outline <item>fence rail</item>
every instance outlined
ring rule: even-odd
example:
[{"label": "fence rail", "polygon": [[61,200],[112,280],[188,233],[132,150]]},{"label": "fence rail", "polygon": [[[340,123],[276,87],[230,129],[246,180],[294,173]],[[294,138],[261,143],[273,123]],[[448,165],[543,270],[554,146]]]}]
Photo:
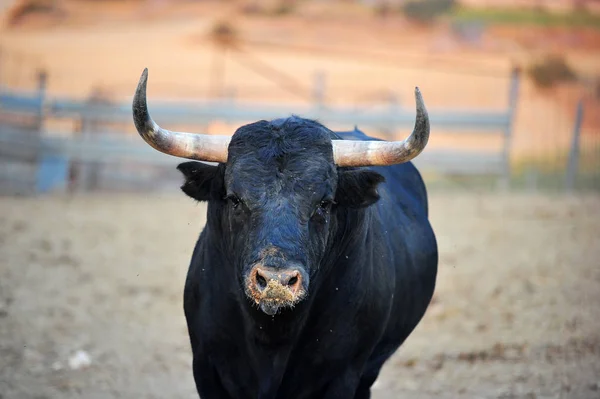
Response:
[{"label": "fence rail", "polygon": [[[194,124],[200,125],[215,120],[221,120],[227,122],[239,122],[278,118],[292,113],[306,117],[319,119],[331,123],[337,123],[351,126],[356,125],[387,129],[412,126],[414,122],[414,111],[395,107],[389,107],[367,111],[361,111],[351,107],[301,106],[283,106],[226,101],[213,101],[193,104],[170,102],[153,101],[149,107],[152,115],[163,123]],[[131,103],[119,104],[91,104],[85,101],[60,98],[44,100],[38,96],[14,92],[0,93],[0,110],[21,113],[41,112],[48,118],[88,119],[97,122],[132,122]],[[489,132],[496,133],[510,128],[512,116],[508,110],[480,110],[470,111],[445,109],[443,110],[429,110],[431,123],[445,130]]]},{"label": "fence rail", "polygon": [[[27,179],[31,192],[45,192],[64,188],[74,182],[73,169],[79,170],[75,179],[84,180],[78,186],[93,187],[85,180],[93,180],[99,169],[137,162],[146,165],[159,176],[165,175],[164,168],[172,168],[179,160],[159,152],[144,143],[139,137],[107,131],[107,124],[132,124],[131,102],[117,103],[105,103],[46,95],[46,75],[41,73],[37,91],[16,91],[0,86],[0,115],[24,115],[40,119],[37,128],[19,129],[0,119],[0,186],[15,179],[15,171],[20,161]],[[413,127],[415,110],[403,108],[392,102],[368,109],[357,109],[352,107],[328,106],[319,101],[307,106],[247,103],[230,100],[189,102],[150,100],[151,114],[164,125],[197,125],[200,132],[210,123],[216,120],[231,123],[241,123],[288,116],[292,114],[317,119],[330,126],[337,124],[349,128],[356,126],[392,131]],[[497,151],[482,150],[472,151],[426,149],[414,162],[422,171],[440,174],[493,176],[505,186],[510,182],[510,147],[514,114],[519,92],[519,71],[513,70],[506,108],[500,110],[478,109],[429,109],[433,135],[439,135],[440,131],[500,136],[503,146]],[[82,131],[73,138],[45,131],[43,127],[46,119],[81,121]],[[121,180],[135,180],[135,171],[129,170]],[[119,181],[118,170],[113,177]]]}]

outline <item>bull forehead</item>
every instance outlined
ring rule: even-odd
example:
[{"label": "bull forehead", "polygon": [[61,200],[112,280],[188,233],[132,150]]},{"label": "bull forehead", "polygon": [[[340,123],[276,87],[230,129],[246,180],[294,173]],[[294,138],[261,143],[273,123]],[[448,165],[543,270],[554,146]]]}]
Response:
[{"label": "bull forehead", "polygon": [[299,201],[304,201],[314,197],[321,197],[330,192],[335,192],[337,177],[335,166],[316,156],[309,157],[298,157],[289,160],[281,167],[274,162],[257,162],[256,158],[245,157],[228,166],[226,187],[228,191],[247,197],[283,205],[285,198],[291,199],[295,198]]},{"label": "bull forehead", "polygon": [[252,154],[266,163],[271,159],[288,155],[308,153],[317,153],[328,161],[333,162],[333,153],[331,140],[335,133],[316,121],[295,117],[270,121],[261,121],[242,126],[233,134],[229,147],[230,159],[248,154]]},{"label": "bull forehead", "polygon": [[321,191],[331,190],[335,188],[336,168],[334,164],[331,140],[332,132],[317,122],[295,117],[270,122],[262,121],[243,126],[236,131],[231,141],[226,171],[228,190],[248,192],[266,197],[278,195],[285,191],[297,194],[304,193],[319,195]]}]

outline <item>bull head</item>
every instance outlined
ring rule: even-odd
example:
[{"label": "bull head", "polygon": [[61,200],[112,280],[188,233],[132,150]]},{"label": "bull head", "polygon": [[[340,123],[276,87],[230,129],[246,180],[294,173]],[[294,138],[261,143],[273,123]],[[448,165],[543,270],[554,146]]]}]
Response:
[{"label": "bull head", "polygon": [[[148,76],[147,67],[143,72],[138,84],[133,103],[133,110],[134,122],[138,132],[147,143],[157,150],[170,155],[201,161],[225,163],[228,157],[228,146],[232,137],[181,132],[173,132],[162,128],[155,123],[148,112],[146,96],[146,88]],[[339,166],[381,166],[405,163],[419,155],[427,144],[430,130],[429,118],[419,89],[415,87],[416,111],[416,120],[412,134],[404,140],[391,142],[381,141],[332,140],[332,144],[335,164]]]},{"label": "bull head", "polygon": [[[168,131],[158,126],[149,115],[146,100],[147,69],[143,71],[133,102],[134,122],[139,133],[146,142],[159,151],[183,158],[219,163],[216,167],[196,161],[178,165],[186,180],[181,190],[196,200],[208,202],[207,224],[205,238],[207,246],[219,252],[213,259],[220,259],[224,265],[213,266],[212,272],[227,274],[229,282],[233,269],[245,297],[265,314],[274,315],[282,309],[293,308],[310,294],[309,284],[319,286],[318,275],[327,275],[326,268],[345,261],[339,252],[342,241],[356,238],[348,229],[345,213],[372,205],[380,198],[376,187],[385,179],[376,171],[354,167],[373,165],[388,165],[406,162],[418,155],[426,145],[429,134],[429,121],[420,93],[416,89],[417,117],[413,133],[405,141],[391,142],[338,140],[336,134],[317,122],[295,117],[270,121],[260,121],[240,127],[232,137],[175,132]],[[346,246],[361,244],[346,242]]]}]

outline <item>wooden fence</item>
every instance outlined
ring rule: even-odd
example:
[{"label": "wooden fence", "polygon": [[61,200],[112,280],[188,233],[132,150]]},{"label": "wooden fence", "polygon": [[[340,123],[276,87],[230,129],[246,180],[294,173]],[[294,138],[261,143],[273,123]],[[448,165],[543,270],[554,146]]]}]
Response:
[{"label": "wooden fence", "polygon": [[[0,86],[0,190],[4,192],[40,193],[68,189],[74,185],[85,190],[97,187],[98,178],[126,182],[127,187],[141,187],[156,188],[157,176],[173,177],[164,168],[171,170],[180,160],[152,149],[138,137],[104,130],[107,124],[132,123],[131,101],[120,104],[105,104],[67,98],[50,97],[46,93],[46,74],[40,74],[38,90],[30,92],[16,91]],[[284,117],[292,114],[317,119],[324,123],[347,126],[348,130],[357,125],[361,128],[390,130],[401,129],[409,130],[414,124],[415,111],[388,104],[376,109],[358,110],[351,107],[329,107],[319,102],[305,107],[223,101],[169,102],[150,99],[150,112],[164,126],[171,124],[182,124],[203,127],[216,120],[239,124],[257,120]],[[439,131],[501,136],[503,145],[500,151],[471,151],[427,149],[414,161],[421,170],[444,174],[477,174],[494,176],[506,186],[510,180],[510,149],[514,113],[519,91],[519,72],[514,69],[508,90],[508,101],[505,109],[499,110],[429,109],[433,136]],[[44,123],[46,119],[80,121],[84,127],[82,134],[67,136],[45,130]],[[86,133],[91,121],[99,130],[93,134]],[[99,177],[98,169],[113,170]],[[73,176],[73,169],[78,169],[78,176]],[[119,170],[116,165],[127,165]]]}]

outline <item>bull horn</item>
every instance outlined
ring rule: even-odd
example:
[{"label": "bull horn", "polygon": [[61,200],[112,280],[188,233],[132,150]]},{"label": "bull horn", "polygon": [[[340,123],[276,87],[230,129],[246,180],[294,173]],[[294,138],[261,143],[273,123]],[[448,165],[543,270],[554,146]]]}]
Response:
[{"label": "bull horn", "polygon": [[409,137],[402,141],[386,142],[388,141],[365,141],[343,140],[333,140],[333,144],[334,162],[339,166],[350,166],[354,167],[363,166],[382,166],[403,163],[407,162],[414,158],[422,152],[428,141],[430,130],[429,118],[420,91],[417,86],[415,89],[416,109],[416,119],[414,128],[412,133]]},{"label": "bull horn", "polygon": [[227,161],[228,147],[231,138],[228,136],[223,136],[177,132],[173,132],[162,128],[155,123],[148,112],[146,96],[146,88],[148,76],[148,69],[145,68],[139,81],[133,101],[133,117],[136,128],[141,137],[151,146],[161,152],[178,157],[192,159],[201,161],[225,163]]}]

